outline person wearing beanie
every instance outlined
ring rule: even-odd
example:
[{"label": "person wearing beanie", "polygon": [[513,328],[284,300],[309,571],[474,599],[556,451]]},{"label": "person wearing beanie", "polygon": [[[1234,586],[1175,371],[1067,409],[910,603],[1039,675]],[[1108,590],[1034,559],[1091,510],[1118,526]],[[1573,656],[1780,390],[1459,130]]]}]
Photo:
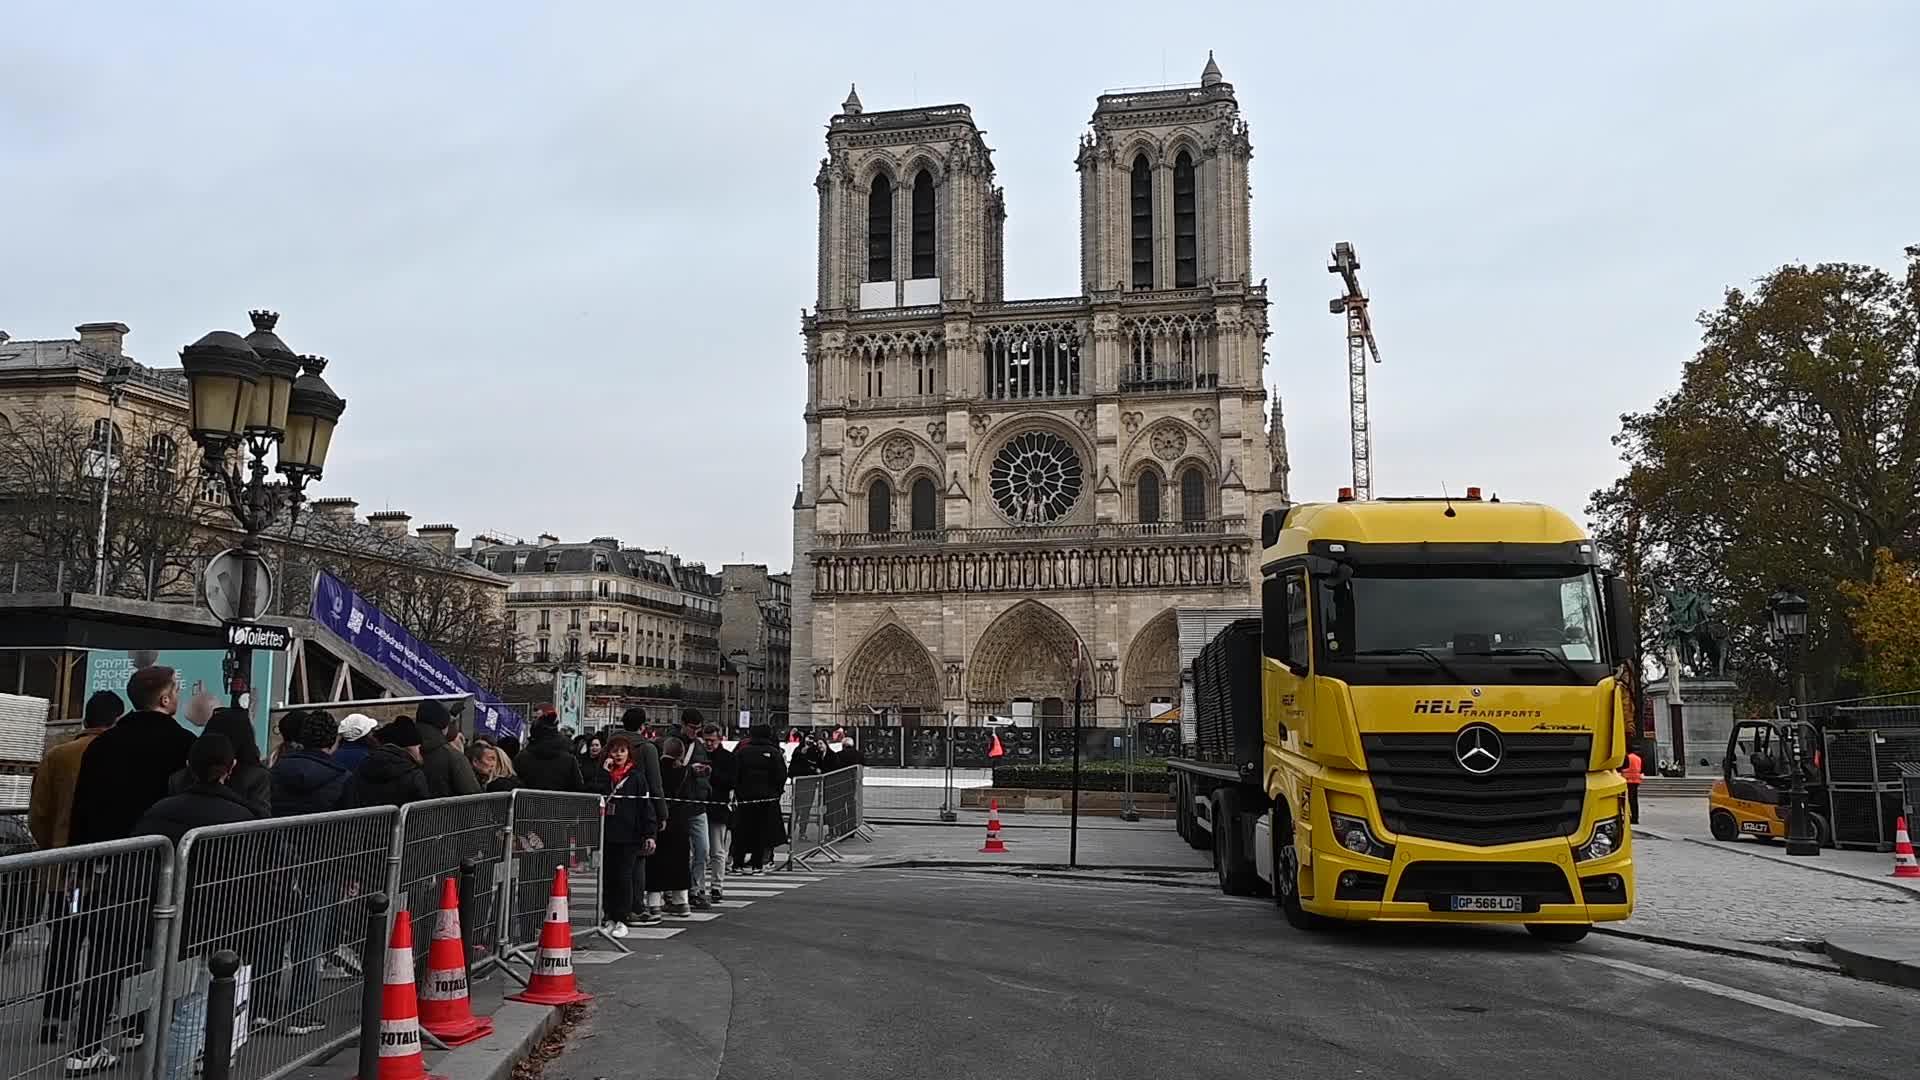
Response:
[{"label": "person wearing beanie", "polygon": [[363,713],[352,713],[340,721],[338,727],[339,742],[333,753],[334,760],[350,771],[356,769],[365,758],[373,745],[372,734],[378,724],[373,718]]},{"label": "person wearing beanie", "polygon": [[[205,734],[218,734],[226,738],[233,750],[236,762],[222,783],[229,791],[251,803],[261,817],[272,816],[272,781],[269,771],[263,762],[255,740],[252,720],[243,708],[223,707],[214,711],[205,726]],[[169,794],[182,794],[199,782],[189,765],[170,776]],[[292,748],[295,744],[288,744],[283,750]]]},{"label": "person wearing beanie", "polygon": [[541,790],[571,792],[587,791],[579,764],[566,737],[562,732],[555,717],[550,714],[542,714],[536,722],[527,745],[513,764],[523,787]]},{"label": "person wearing beanie", "polygon": [[415,721],[403,715],[377,732],[380,743],[369,751],[365,759],[355,771],[349,786],[349,805],[356,807],[400,805],[432,798],[421,763],[421,737]]},{"label": "person wearing beanie", "polygon": [[336,757],[336,745],[339,740],[339,726],[330,713],[318,709],[305,715],[297,731],[297,747],[282,753],[271,769],[274,817],[328,812],[347,808],[349,787],[354,770]]},{"label": "person wearing beanie", "polygon": [[421,702],[415,720],[420,738],[421,762],[432,797],[481,794],[482,788],[470,764],[459,747],[450,744],[450,738],[459,735],[447,706],[439,700],[428,699]]}]

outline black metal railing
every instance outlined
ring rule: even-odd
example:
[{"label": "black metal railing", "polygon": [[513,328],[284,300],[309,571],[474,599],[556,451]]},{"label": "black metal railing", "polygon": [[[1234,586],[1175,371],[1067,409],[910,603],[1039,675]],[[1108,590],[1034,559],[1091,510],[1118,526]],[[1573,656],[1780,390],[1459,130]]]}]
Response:
[{"label": "black metal railing", "polygon": [[823,534],[817,537],[820,548],[843,548],[1015,542],[1056,542],[1066,540],[1119,540],[1238,535],[1245,533],[1247,526],[1245,518],[1234,517],[1194,521],[1170,521],[1151,523],[1106,523],[942,529],[872,533]]}]

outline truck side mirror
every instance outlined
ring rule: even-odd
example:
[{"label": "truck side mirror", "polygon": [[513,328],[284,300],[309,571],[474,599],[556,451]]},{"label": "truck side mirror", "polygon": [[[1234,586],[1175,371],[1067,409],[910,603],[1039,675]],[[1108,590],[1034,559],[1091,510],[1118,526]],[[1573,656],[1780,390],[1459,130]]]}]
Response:
[{"label": "truck side mirror", "polygon": [[1263,511],[1261,525],[1261,537],[1263,549],[1272,546],[1276,543],[1283,528],[1285,519],[1291,507],[1282,507],[1270,509]]},{"label": "truck side mirror", "polygon": [[1638,624],[1635,618],[1631,591],[1625,579],[1616,575],[1608,574],[1605,579],[1605,596],[1608,622],[1609,644],[1616,663],[1632,663],[1636,661],[1639,644]]}]

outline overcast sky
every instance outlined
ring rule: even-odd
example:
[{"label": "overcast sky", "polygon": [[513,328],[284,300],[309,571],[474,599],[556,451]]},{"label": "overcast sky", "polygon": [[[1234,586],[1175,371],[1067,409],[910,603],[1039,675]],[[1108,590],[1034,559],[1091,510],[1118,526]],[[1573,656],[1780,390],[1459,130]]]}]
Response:
[{"label": "overcast sky", "polygon": [[1697,342],[1696,313],[1783,261],[1847,260],[1899,267],[1903,245],[1920,243],[1920,4],[1885,2],[1593,4],[1577,16],[1558,4],[1152,4],[770,5],[753,16],[727,4],[74,4],[10,2],[0,12],[0,326],[17,337],[64,337],[81,321],[124,320],[137,358],[162,365],[207,328],[244,329],[249,306],[275,307],[290,346],[332,358],[328,379],[350,402],[320,494],[511,535],[614,536],[712,561],[791,562],[791,501],[803,439],[800,310],[814,300],[815,176],[826,122],[855,80],[868,110],[965,101],[987,134],[1007,196],[1008,297],[1078,292],[1076,141],[1102,88],[1194,81],[1212,47],[1253,129],[1254,271],[1272,290],[1269,384],[1285,396],[1297,498],[1328,498],[1348,477],[1344,344],[1325,256],[1338,239],[1358,247],[1385,362],[1371,372],[1378,493],[1429,493],[1473,484],[1576,511],[1615,474],[1615,419],[1668,391]]}]

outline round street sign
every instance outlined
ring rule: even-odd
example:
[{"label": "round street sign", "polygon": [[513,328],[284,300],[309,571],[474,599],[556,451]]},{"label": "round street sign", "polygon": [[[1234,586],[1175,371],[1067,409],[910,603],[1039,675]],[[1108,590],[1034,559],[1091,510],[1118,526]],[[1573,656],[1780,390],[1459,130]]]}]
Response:
[{"label": "round street sign", "polygon": [[[248,560],[239,549],[229,549],[216,555],[208,562],[204,577],[204,595],[207,608],[221,622],[238,621],[253,617],[265,608],[272,593],[272,575],[263,560]],[[249,565],[253,569],[255,612],[241,612],[242,573]]]}]

